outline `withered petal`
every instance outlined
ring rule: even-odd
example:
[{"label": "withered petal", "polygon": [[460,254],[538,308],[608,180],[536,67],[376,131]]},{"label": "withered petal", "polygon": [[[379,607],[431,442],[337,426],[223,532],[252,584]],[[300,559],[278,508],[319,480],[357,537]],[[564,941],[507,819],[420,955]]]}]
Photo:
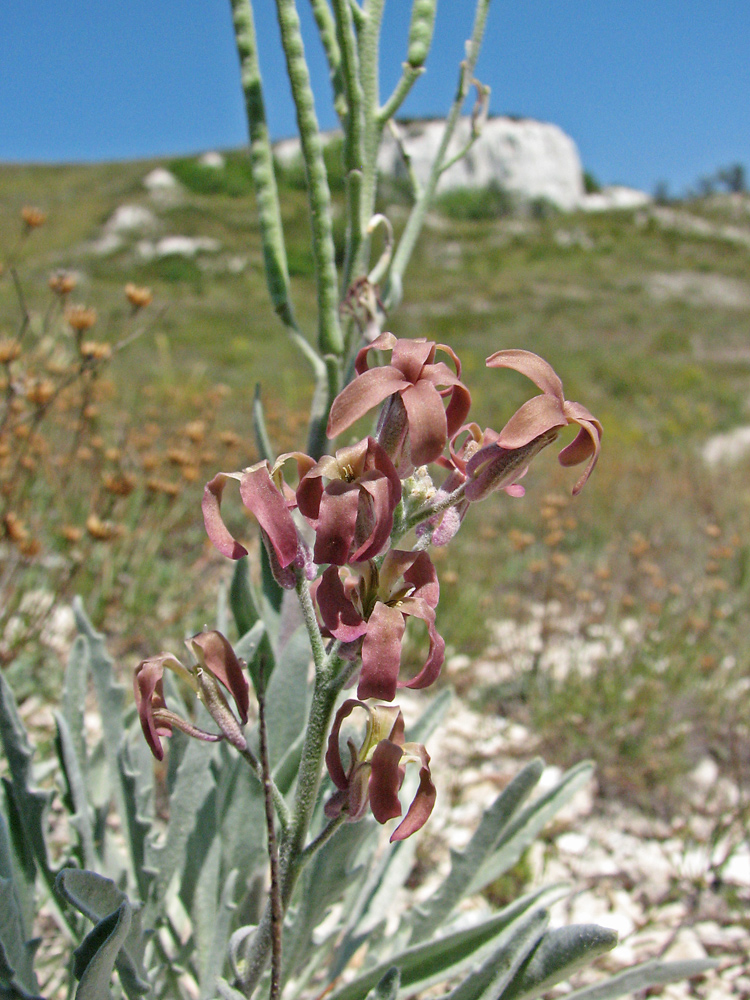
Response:
[{"label": "withered petal", "polygon": [[202,501],[202,511],[207,535],[219,552],[226,557],[236,560],[247,554],[247,549],[234,538],[226,527],[220,512],[221,499],[226,483],[230,477],[223,473],[218,473],[211,481],[206,484]]}]

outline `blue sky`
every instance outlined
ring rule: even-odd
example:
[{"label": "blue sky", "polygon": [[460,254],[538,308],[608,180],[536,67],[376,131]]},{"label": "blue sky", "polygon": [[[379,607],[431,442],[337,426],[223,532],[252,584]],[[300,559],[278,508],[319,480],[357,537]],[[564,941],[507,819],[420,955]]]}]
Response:
[{"label": "blue sky", "polygon": [[[740,0],[493,0],[478,77],[492,87],[491,110],[556,122],[576,140],[585,166],[603,183],[620,182],[650,190],[663,179],[675,194],[721,166],[741,161],[750,171],[750,2]],[[65,0],[3,0],[0,16],[0,161],[45,162],[131,158],[238,146],[247,140],[228,0]],[[410,115],[435,115],[447,110],[472,18],[471,0],[440,0],[435,42],[427,70],[403,110]],[[294,133],[296,125],[284,73],[272,0],[254,0],[271,130],[276,138]],[[405,0],[387,0],[382,82],[385,94],[397,77],[404,54],[410,4]],[[334,125],[326,72],[306,0],[298,0],[305,29],[321,124]]]}]

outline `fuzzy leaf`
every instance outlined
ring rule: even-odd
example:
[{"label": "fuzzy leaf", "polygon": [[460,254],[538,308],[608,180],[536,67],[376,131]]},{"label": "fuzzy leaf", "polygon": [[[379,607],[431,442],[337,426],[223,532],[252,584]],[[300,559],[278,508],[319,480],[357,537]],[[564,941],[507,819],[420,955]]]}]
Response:
[{"label": "fuzzy leaf", "polygon": [[85,777],[87,769],[87,753],[84,724],[84,709],[86,697],[89,666],[88,643],[82,635],[77,635],[68,658],[63,686],[62,711],[75,752],[81,774]]},{"label": "fuzzy leaf", "polygon": [[96,865],[90,807],[86,789],[86,784],[77,750],[76,742],[72,736],[65,716],[58,712],[54,712],[57,728],[57,745],[58,755],[68,791],[70,822],[78,835],[80,860],[85,868],[94,868]]},{"label": "fuzzy leaf", "polygon": [[223,887],[215,915],[213,937],[201,978],[201,1000],[210,1000],[215,994],[219,977],[227,958],[227,951],[233,915],[236,909],[234,902],[235,888],[238,873],[235,869],[230,874]]},{"label": "fuzzy leaf", "polygon": [[131,910],[129,903],[125,899],[117,910],[97,923],[74,953],[74,973],[79,982],[75,1000],[104,1000],[112,996],[110,987],[111,977],[122,946],[130,928]]},{"label": "fuzzy leaf", "polygon": [[461,853],[451,849],[451,868],[447,877],[426,902],[415,909],[411,942],[416,943],[429,937],[442,923],[461,899],[470,892],[478,891],[470,887],[474,876],[498,843],[526,799],[540,779],[544,765],[539,758],[528,763],[495,800],[483,816],[478,827],[466,848]]},{"label": "fuzzy leaf", "polygon": [[28,996],[27,990],[35,995],[39,987],[33,969],[33,960],[37,942],[27,940],[23,918],[12,879],[2,877],[0,883],[0,996],[4,996],[4,989],[9,988],[20,990],[19,996]]},{"label": "fuzzy leaf", "polygon": [[285,978],[292,975],[306,963],[314,948],[312,935],[315,928],[323,919],[329,907],[340,900],[345,891],[362,873],[362,868],[354,868],[364,840],[371,835],[374,824],[370,822],[344,825],[329,842],[322,847],[305,869],[295,899],[297,906],[291,926],[286,931],[283,947]]},{"label": "fuzzy leaf", "polygon": [[265,633],[265,627],[262,621],[258,620],[249,630],[245,632],[234,646],[234,650],[237,657],[244,660],[249,664],[255,656]]},{"label": "fuzzy leaf", "polygon": [[296,630],[282,650],[270,681],[266,689],[266,715],[269,740],[269,761],[274,768],[290,746],[294,744],[306,723],[308,700],[308,670],[311,659],[310,646],[306,631],[302,628]]},{"label": "fuzzy leaf", "polygon": [[147,779],[136,769],[127,743],[123,743],[118,758],[121,784],[123,791],[126,811],[123,817],[130,857],[140,897],[143,901],[147,898],[150,886],[155,876],[155,871],[150,867],[149,846],[149,838],[152,832],[152,825],[149,818],[143,815],[141,804],[143,797],[141,786]]},{"label": "fuzzy leaf", "polygon": [[486,960],[449,994],[448,1000],[497,1000],[503,992],[531,951],[536,947],[543,935],[549,919],[549,914],[544,910],[535,910],[513,925],[501,937],[501,941]]},{"label": "fuzzy leaf", "polygon": [[663,962],[658,961],[648,962],[625,971],[604,982],[566,994],[566,1000],[614,1000],[627,994],[632,994],[656,986],[664,985],[694,977],[715,968],[717,964],[714,960],[687,960],[685,961]]},{"label": "fuzzy leaf", "polygon": [[49,865],[44,832],[44,815],[53,794],[33,788],[32,751],[26,731],[17,712],[15,699],[8,684],[0,672],[0,734],[11,780],[3,779],[6,794],[12,801],[13,808],[9,808],[8,817],[14,849],[28,878],[34,878],[30,868],[35,862],[48,885],[52,885],[55,876]]},{"label": "fuzzy leaf", "polygon": [[591,962],[600,955],[612,949],[617,944],[618,936],[615,931],[594,925],[575,925],[551,930],[544,935],[533,953],[499,997],[503,1000],[531,1000],[550,990],[552,986],[568,978],[576,969]]},{"label": "fuzzy leaf", "polygon": [[513,865],[542,829],[555,815],[591,777],[594,766],[589,762],[582,762],[569,770],[555,787],[528,805],[504,830],[493,851],[479,867],[467,886],[466,896],[478,892],[495,880]]},{"label": "fuzzy leaf", "polygon": [[[229,593],[229,603],[234,619],[238,634],[243,637],[251,630],[258,620],[258,614],[253,597],[249,576],[249,561],[247,556],[243,556],[235,562]],[[247,660],[249,658],[235,649],[238,655]]]},{"label": "fuzzy leaf", "polygon": [[[110,975],[115,964],[124,990],[131,1000],[135,1000],[150,990],[143,968],[144,941],[140,914],[133,910],[126,895],[112,881],[92,872],[70,868],[61,870],[56,881],[56,889],[69,903],[96,925],[76,953],[76,977],[80,979],[83,974],[77,970],[87,967],[78,963],[92,963],[98,949],[110,941],[99,962],[106,964],[104,956],[111,956]],[[112,934],[116,937],[117,950],[113,953]],[[97,995],[93,992],[84,994],[93,998]]]},{"label": "fuzzy leaf", "polygon": [[450,688],[444,688],[431,701],[414,725],[410,726],[406,734],[406,741],[425,744],[442,721],[452,701],[453,693]]},{"label": "fuzzy leaf", "polygon": [[253,426],[257,447],[262,458],[272,464],[275,459],[275,454],[268,435],[266,425],[264,411],[261,399],[261,386],[258,382],[255,387],[252,409],[252,414]]},{"label": "fuzzy leaf", "polygon": [[178,768],[174,788],[170,796],[169,809],[170,820],[164,844],[159,848],[152,848],[149,852],[149,867],[153,867],[158,873],[148,906],[149,916],[152,908],[161,906],[173,875],[184,863],[188,838],[194,827],[199,810],[215,783],[210,769],[215,747],[192,739],[187,741],[187,747]]},{"label": "fuzzy leaf", "polygon": [[401,974],[401,989],[411,994],[459,974],[487,957],[491,944],[518,921],[523,920],[532,909],[538,910],[538,902],[549,890],[543,889],[525,896],[478,925],[449,933],[435,940],[412,946],[378,964],[332,994],[331,1000],[357,1000],[373,987],[391,967],[397,966]]}]

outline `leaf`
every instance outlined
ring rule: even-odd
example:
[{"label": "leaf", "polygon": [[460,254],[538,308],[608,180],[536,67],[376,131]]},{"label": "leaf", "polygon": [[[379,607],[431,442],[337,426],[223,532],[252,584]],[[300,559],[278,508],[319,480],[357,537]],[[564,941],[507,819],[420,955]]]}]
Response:
[{"label": "leaf", "polygon": [[397,967],[391,967],[377,984],[367,995],[366,1000],[396,1000],[400,986],[400,973]]},{"label": "leaf", "polygon": [[[235,562],[229,592],[229,603],[234,619],[238,634],[244,637],[258,621],[258,614],[253,597],[249,576],[249,560],[247,556],[243,556]],[[237,651],[238,656],[242,655],[244,659],[248,658]]]},{"label": "leaf", "polygon": [[431,936],[465,895],[477,891],[472,886],[472,879],[501,838],[525,801],[540,779],[544,766],[543,762],[537,758],[526,765],[496,799],[483,816],[478,827],[464,851],[451,850],[451,868],[448,876],[425,903],[415,908],[410,942],[416,943]]},{"label": "leaf", "polygon": [[465,895],[476,893],[495,880],[513,865],[542,829],[555,815],[591,777],[594,766],[589,762],[583,762],[569,770],[555,787],[528,805],[505,829],[493,852],[480,866],[471,879]]},{"label": "leaf", "polygon": [[[30,994],[16,978],[16,971],[9,962],[5,951],[4,942],[0,939],[0,999],[5,1000],[45,1000],[36,992]],[[36,942],[29,944],[35,948]]]},{"label": "leaf", "polygon": [[[256,693],[263,691],[268,685],[276,665],[276,660],[270,636],[263,622],[259,621],[249,635],[256,629],[258,638],[255,648],[251,656],[243,657],[247,660],[249,673]],[[250,640],[245,644],[243,638],[238,645],[241,649],[245,645],[250,646]]]},{"label": "leaf", "polygon": [[140,772],[135,768],[127,742],[123,743],[118,758],[121,784],[125,801],[124,829],[127,835],[127,842],[132,867],[141,900],[147,899],[150,886],[156,874],[155,870],[150,866],[149,847],[149,839],[152,833],[152,824],[149,818],[142,813],[140,803],[143,796],[140,792],[144,780]]},{"label": "leaf", "polygon": [[566,994],[566,1000],[610,1000],[653,987],[691,978],[716,968],[716,961],[708,959],[667,962],[648,962],[619,974],[604,982]]},{"label": "leaf", "polygon": [[57,727],[57,743],[58,755],[68,791],[70,822],[78,836],[80,851],[80,860],[84,867],[92,868],[96,865],[90,807],[86,790],[86,785],[77,751],[76,744],[70,732],[65,716],[56,711],[54,715]]},{"label": "leaf", "polygon": [[15,887],[11,878],[2,877],[0,883],[0,960],[0,997],[3,993],[2,986],[8,982],[13,988],[24,990],[18,995],[27,996],[26,989],[36,995],[38,989],[38,984],[33,969],[33,960],[37,942],[27,940],[23,917]]},{"label": "leaf", "polygon": [[184,863],[188,838],[195,825],[196,819],[201,806],[215,784],[211,771],[211,763],[216,747],[193,739],[187,741],[187,747],[178,767],[175,783],[169,802],[169,823],[164,844],[160,848],[150,847],[148,864],[158,872],[147,906],[150,921],[153,908],[159,910],[165,900],[165,895],[174,874]]},{"label": "leaf", "polygon": [[449,994],[448,1000],[496,1000],[514,976],[521,965],[542,937],[549,919],[549,914],[545,909],[531,911],[524,919],[513,924],[501,938],[501,942],[479,968],[473,972]]},{"label": "leaf", "polygon": [[258,450],[262,458],[272,464],[275,460],[275,454],[268,435],[266,425],[263,407],[261,399],[261,387],[260,383],[256,383],[253,400],[252,411],[253,426]]},{"label": "leaf", "polygon": [[249,664],[254,658],[265,633],[265,627],[262,621],[258,620],[254,624],[250,629],[243,633],[241,633],[241,637],[234,646],[234,651],[238,658],[243,659]]},{"label": "leaf", "polygon": [[284,590],[277,582],[273,574],[269,557],[265,545],[261,543],[259,547],[261,570],[261,595],[264,605],[261,615],[268,627],[280,611],[284,594]]},{"label": "leaf", "polygon": [[533,908],[538,910],[538,902],[549,890],[542,889],[521,898],[481,923],[474,926],[449,933],[437,939],[412,946],[378,964],[332,994],[331,1000],[358,1000],[378,982],[389,968],[396,966],[400,969],[402,990],[414,993],[461,973],[468,967],[486,958],[490,945],[517,921],[521,920]]},{"label": "leaf", "polygon": [[215,919],[213,940],[208,956],[208,963],[203,973],[202,984],[205,980],[205,987],[202,986],[202,1000],[210,1000],[214,995],[219,977],[227,958],[227,952],[232,920],[236,908],[234,903],[235,887],[238,872],[234,870],[227,879],[222,891]]},{"label": "leaf", "polygon": [[286,926],[282,952],[284,959],[284,980],[293,975],[306,964],[308,957],[314,949],[312,933],[322,921],[331,905],[339,901],[348,889],[363,873],[363,867],[356,868],[356,859],[365,840],[371,835],[375,823],[363,822],[354,824],[346,824],[337,831],[334,837],[319,850],[305,869],[295,897],[297,906],[290,926]]},{"label": "leaf", "polygon": [[307,720],[308,694],[308,672],[311,659],[309,640],[305,628],[298,628],[282,650],[266,690],[266,714],[269,742],[269,760],[273,768],[281,760],[287,750],[296,740],[303,729]]},{"label": "leaf", "polygon": [[74,973],[79,982],[75,1000],[103,1000],[112,996],[110,987],[111,977],[122,945],[129,931],[131,919],[131,907],[125,899],[115,912],[104,918],[91,930],[82,943],[74,952]]},{"label": "leaf", "polygon": [[5,790],[13,805],[8,816],[13,845],[20,862],[29,879],[33,879],[32,867],[35,862],[49,887],[54,883],[54,873],[49,865],[44,832],[45,813],[52,796],[51,792],[43,792],[33,787],[32,750],[24,727],[17,712],[14,696],[4,677],[0,672],[0,734],[11,779],[3,779]]},{"label": "leaf", "polygon": [[89,666],[88,646],[86,639],[81,635],[77,635],[67,661],[63,686],[62,713],[67,725],[81,773],[85,778],[87,767],[87,753],[84,724],[84,709],[86,697]]},{"label": "leaf", "polygon": [[[143,958],[145,947],[140,914],[134,911],[127,897],[113,881],[93,872],[68,867],[59,872],[55,887],[62,897],[96,925],[76,953],[76,970],[81,963],[90,963],[98,949],[113,940],[112,935],[116,935],[117,951],[112,955],[113,945],[107,946],[96,969],[103,968],[112,956],[112,964],[108,967],[110,976],[115,963],[122,986],[128,997],[135,1000],[150,990],[143,968]],[[127,925],[123,931],[125,916],[127,911]],[[95,998],[96,993],[83,994]],[[83,974],[76,971],[77,979]]]},{"label": "leaf", "polygon": [[575,970],[616,946],[618,938],[616,931],[594,925],[576,925],[554,929],[546,933],[523,967],[499,997],[503,1000],[530,1000],[548,991],[551,987],[568,978]]}]

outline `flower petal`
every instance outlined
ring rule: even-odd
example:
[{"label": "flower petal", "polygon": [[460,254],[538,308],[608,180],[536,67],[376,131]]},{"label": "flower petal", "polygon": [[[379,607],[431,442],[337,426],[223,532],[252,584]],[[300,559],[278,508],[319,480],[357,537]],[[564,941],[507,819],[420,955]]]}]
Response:
[{"label": "flower petal", "polygon": [[163,692],[163,673],[165,661],[177,659],[171,654],[163,653],[158,656],[152,657],[140,662],[134,673],[134,696],[143,734],[150,749],[156,759],[163,760],[164,751],[159,737],[170,736],[173,728],[167,721],[154,719],[154,712],[167,708]]},{"label": "flower petal", "polygon": [[434,461],[442,454],[448,435],[446,414],[441,397],[433,384],[425,380],[421,380],[400,394],[408,416],[410,457],[414,466],[424,465]]},{"label": "flower petal", "polygon": [[496,443],[501,447],[511,451],[522,447],[541,435],[546,431],[558,427],[565,427],[568,422],[561,405],[555,397],[548,395],[540,395],[532,398],[521,406],[505,425],[498,436]]},{"label": "flower petal", "polygon": [[320,505],[319,517],[316,526],[316,537],[313,557],[316,564],[327,564],[344,565],[348,560],[354,536],[360,502],[360,490],[358,486],[335,480],[326,487]]},{"label": "flower petal", "polygon": [[404,618],[400,611],[378,601],[368,620],[362,647],[362,666],[357,691],[358,699],[375,698],[385,701],[392,701],[396,694],[401,654],[401,642],[405,629]]},{"label": "flower petal", "polygon": [[348,788],[349,781],[341,760],[339,745],[340,728],[343,722],[352,712],[357,707],[361,707],[369,713],[369,708],[361,702],[355,699],[347,699],[336,712],[332,729],[329,736],[325,758],[326,766],[332,781],[338,789],[343,790]]},{"label": "flower petal", "polygon": [[523,350],[514,349],[496,352],[486,359],[486,367],[497,368],[509,368],[515,370],[529,378],[545,393],[557,398],[561,406],[564,399],[562,382],[550,364],[534,353]]},{"label": "flower petal", "polygon": [[316,598],[323,622],[330,634],[344,642],[352,642],[366,633],[368,625],[346,595],[337,566],[331,565],[322,575],[316,591]]},{"label": "flower petal", "polygon": [[403,820],[392,834],[390,839],[391,843],[407,838],[424,826],[434,807],[436,799],[436,789],[432,781],[429,766],[430,757],[424,747],[420,747],[422,754],[422,766],[420,770],[420,784],[417,792]]},{"label": "flower petal", "polygon": [[398,766],[403,753],[401,747],[389,740],[383,740],[377,744],[372,757],[369,793],[371,809],[376,821],[382,824],[402,814],[402,808],[398,796],[398,791],[403,780],[403,769]]},{"label": "flower petal", "polygon": [[436,681],[439,676],[444,661],[445,647],[445,642],[436,629],[434,609],[425,601],[418,598],[410,597],[403,601],[399,609],[405,615],[417,617],[424,621],[427,625],[430,644],[427,659],[417,675],[407,682],[399,682],[398,686],[413,689],[421,689],[429,686]]},{"label": "flower petal", "polygon": [[232,696],[237,706],[243,727],[247,722],[249,706],[249,684],[246,678],[241,664],[228,640],[219,631],[205,631],[194,636],[186,643],[192,649],[201,665],[222,683]]},{"label": "flower petal", "polygon": [[335,438],[371,409],[393,394],[409,387],[410,383],[404,379],[400,372],[391,366],[384,366],[368,370],[357,376],[334,400],[331,409],[327,429],[328,438]]},{"label": "flower petal", "polygon": [[434,358],[436,343],[426,340],[405,338],[396,340],[392,350],[391,365],[402,373],[405,379],[409,382],[415,384],[421,379],[424,366],[431,363]]},{"label": "flower petal", "polygon": [[289,566],[296,559],[298,548],[298,539],[296,526],[284,499],[275,486],[264,463],[245,472],[240,483],[240,491],[243,504],[253,513],[268,536],[282,568]]},{"label": "flower petal", "polygon": [[205,486],[202,504],[202,511],[207,535],[219,552],[226,557],[236,560],[248,554],[246,548],[237,542],[226,527],[220,513],[220,507],[223,491],[227,481],[231,477],[223,473],[219,473]]}]

